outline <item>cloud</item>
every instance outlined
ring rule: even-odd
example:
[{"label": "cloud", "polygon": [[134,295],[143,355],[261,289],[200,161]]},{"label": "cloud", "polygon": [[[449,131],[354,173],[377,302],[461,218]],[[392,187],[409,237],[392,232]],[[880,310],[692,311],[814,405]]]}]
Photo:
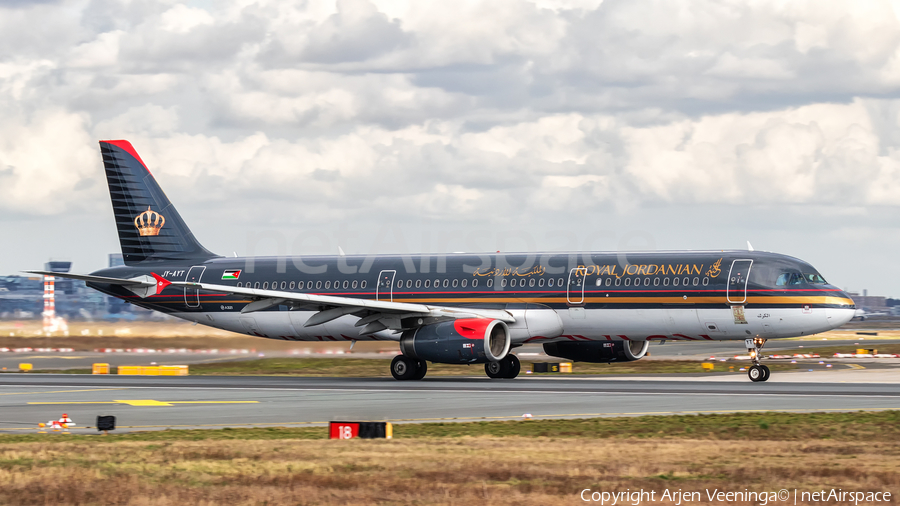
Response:
[{"label": "cloud", "polygon": [[701,207],[727,218],[753,207],[775,227],[786,214],[809,222],[811,215],[854,220],[895,209],[900,183],[900,22],[889,3],[612,0],[473,1],[433,3],[356,0],[292,3],[270,0],[180,4],[168,1],[92,0],[88,2],[4,2],[0,11],[0,225],[18,219],[107,212],[96,139],[129,137],[197,230],[228,222],[233,229],[360,226],[374,234],[384,222],[420,230],[505,230],[524,222],[535,230],[556,230],[561,222],[586,227],[649,226],[675,243],[681,240],[658,216],[704,218]]}]

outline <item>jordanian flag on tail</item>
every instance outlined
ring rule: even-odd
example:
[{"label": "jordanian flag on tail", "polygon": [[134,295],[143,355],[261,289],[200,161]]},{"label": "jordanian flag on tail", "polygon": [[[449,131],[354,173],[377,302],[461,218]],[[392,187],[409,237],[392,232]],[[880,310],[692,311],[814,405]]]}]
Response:
[{"label": "jordanian flag on tail", "polygon": [[241,273],[241,270],[225,270],[223,274],[221,279],[224,280],[238,280]]}]

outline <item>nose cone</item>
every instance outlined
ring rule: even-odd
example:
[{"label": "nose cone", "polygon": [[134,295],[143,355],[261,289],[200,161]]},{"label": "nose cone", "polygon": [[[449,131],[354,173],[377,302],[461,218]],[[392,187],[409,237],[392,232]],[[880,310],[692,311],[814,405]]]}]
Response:
[{"label": "nose cone", "polygon": [[852,300],[846,293],[840,292],[839,298],[847,300],[846,305],[842,304],[836,306],[828,307],[826,310],[826,316],[829,327],[833,328],[837,328],[847,323],[855,316],[856,312],[855,305],[853,305]]}]

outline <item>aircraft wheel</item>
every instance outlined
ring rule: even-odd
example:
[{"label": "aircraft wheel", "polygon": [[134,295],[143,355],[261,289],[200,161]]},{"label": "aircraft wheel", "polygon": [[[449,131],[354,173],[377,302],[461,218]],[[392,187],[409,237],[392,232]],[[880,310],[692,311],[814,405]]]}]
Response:
[{"label": "aircraft wheel", "polygon": [[510,367],[508,361],[506,359],[499,361],[490,361],[485,364],[485,371],[488,376],[493,379],[499,379],[508,377]]},{"label": "aircraft wheel", "polygon": [[417,368],[415,373],[412,379],[415,380],[420,380],[424,378],[426,374],[427,370],[427,362],[424,360],[417,360]]},{"label": "aircraft wheel", "polygon": [[517,377],[521,369],[521,364],[518,358],[512,354],[508,354],[505,360],[509,360],[509,373],[505,378],[512,379]]},{"label": "aircraft wheel", "polygon": [[757,382],[764,381],[763,379],[765,376],[762,366],[756,365],[752,365],[748,371],[748,375],[749,379],[753,382]]},{"label": "aircraft wheel", "polygon": [[392,376],[397,380],[408,380],[413,379],[416,374],[418,367],[417,361],[403,355],[398,355],[392,360],[391,369]]},{"label": "aircraft wheel", "polygon": [[761,365],[760,367],[764,373],[762,378],[760,381],[764,382],[768,380],[770,376],[770,369],[765,365]]}]

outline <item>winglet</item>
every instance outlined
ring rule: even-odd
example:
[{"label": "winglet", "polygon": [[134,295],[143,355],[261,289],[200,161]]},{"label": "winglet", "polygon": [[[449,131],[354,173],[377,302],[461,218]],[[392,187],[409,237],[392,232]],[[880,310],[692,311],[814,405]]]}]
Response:
[{"label": "winglet", "polygon": [[155,273],[151,272],[151,276],[156,280],[157,284],[157,289],[156,293],[158,294],[162,292],[165,288],[171,284],[171,282]]}]

